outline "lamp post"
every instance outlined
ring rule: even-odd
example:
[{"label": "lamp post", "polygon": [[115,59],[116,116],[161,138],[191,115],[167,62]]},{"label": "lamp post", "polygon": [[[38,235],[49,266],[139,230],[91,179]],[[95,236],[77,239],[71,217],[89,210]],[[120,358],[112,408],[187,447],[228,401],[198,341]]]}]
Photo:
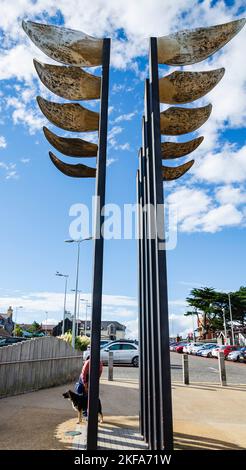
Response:
[{"label": "lamp post", "polygon": [[86,302],[86,309],[85,322],[85,326],[84,331],[85,329],[85,334],[87,337],[87,323],[88,311],[88,307],[91,307],[91,305],[89,305],[89,301],[86,299],[82,299],[80,300]]},{"label": "lamp post", "polygon": [[17,306],[16,309],[15,320],[16,325],[17,323],[17,315],[18,309],[23,309],[23,306]]},{"label": "lamp post", "polygon": [[233,325],[232,314],[231,299],[231,295],[232,294],[228,293],[229,309],[230,315],[230,319],[231,327],[232,337],[233,345],[235,345],[234,327]]},{"label": "lamp post", "polygon": [[[80,311],[80,295],[82,291],[78,289],[77,292],[78,295],[77,296],[78,300],[77,305],[77,317],[75,321],[76,329],[75,327],[76,336],[78,336],[78,323]],[[76,292],[76,290],[75,289],[71,289],[71,292]]]},{"label": "lamp post", "polygon": [[67,283],[69,275],[63,274],[57,271],[56,274],[56,276],[63,277],[65,278],[65,285],[64,302],[64,307],[63,316],[62,331],[62,335],[64,335],[65,329],[65,323],[66,309],[66,305],[67,287]]},{"label": "lamp post", "polygon": [[227,336],[226,321],[225,315],[226,309],[224,308],[222,308],[223,317],[224,329],[225,341],[227,340]]},{"label": "lamp post", "polygon": [[48,315],[48,311],[45,311],[46,317],[46,323],[45,327],[46,337],[47,335],[47,323]]},{"label": "lamp post", "polygon": [[75,350],[75,344],[76,324],[77,308],[78,288],[79,266],[80,252],[80,246],[81,242],[85,241],[90,240],[93,238],[91,237],[87,237],[87,238],[76,240],[71,239],[67,240],[64,241],[67,243],[77,243],[77,258],[76,277],[75,295],[74,312],[72,326],[72,346]]}]

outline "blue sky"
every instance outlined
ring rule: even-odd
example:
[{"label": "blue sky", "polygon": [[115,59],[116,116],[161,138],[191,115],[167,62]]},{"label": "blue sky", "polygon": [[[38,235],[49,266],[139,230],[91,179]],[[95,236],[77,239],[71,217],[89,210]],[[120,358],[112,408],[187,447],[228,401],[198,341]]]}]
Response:
[{"label": "blue sky", "polygon": [[[143,110],[144,79],[148,73],[147,65],[148,37],[152,35],[164,35],[172,31],[221,23],[243,16],[245,1],[226,2],[154,0],[150,1],[110,0],[105,3],[99,0],[77,2],[60,0],[58,12],[56,2],[43,0],[34,2],[27,0],[9,2],[0,0],[1,13],[0,28],[1,41],[0,56],[0,170],[1,230],[0,235],[1,255],[0,312],[10,306],[23,306],[20,316],[23,321],[44,320],[46,310],[50,321],[61,319],[63,303],[63,280],[54,276],[57,269],[70,275],[68,289],[74,288],[76,247],[63,242],[69,235],[69,209],[73,204],[82,203],[91,207],[91,199],[94,193],[94,181],[69,179],[57,171],[48,158],[50,148],[41,131],[43,123],[59,135],[64,134],[61,130],[50,125],[38,109],[35,98],[37,94],[54,101],[60,101],[38,82],[32,62],[33,56],[44,62],[51,62],[27,39],[20,26],[22,18],[65,25],[99,37],[112,36],[112,64],[110,78],[110,101],[107,185],[107,202],[121,206],[135,202],[135,178],[137,166],[137,152],[141,142],[141,117]],[[205,285],[232,291],[245,283],[246,155],[244,120],[246,113],[245,84],[246,77],[244,51],[245,31],[242,32],[208,61],[184,68],[184,70],[205,70],[225,66],[226,75],[209,95],[191,105],[196,106],[213,103],[213,111],[209,121],[194,135],[204,135],[205,139],[200,148],[193,154],[196,162],[191,172],[180,180],[165,186],[166,199],[178,207],[178,246],[168,253],[169,295],[173,334],[191,329],[190,320],[182,316],[185,311],[185,298],[192,287]],[[136,240],[111,240],[105,242],[104,299],[103,319],[117,319],[127,325],[130,334],[136,334],[137,303]],[[81,248],[80,285],[84,298],[90,299],[92,275],[92,242],[85,242]],[[68,296],[68,308],[73,309],[73,295]],[[161,66],[160,75],[165,75],[171,69]],[[193,136],[185,135],[180,141],[188,140]]]}]

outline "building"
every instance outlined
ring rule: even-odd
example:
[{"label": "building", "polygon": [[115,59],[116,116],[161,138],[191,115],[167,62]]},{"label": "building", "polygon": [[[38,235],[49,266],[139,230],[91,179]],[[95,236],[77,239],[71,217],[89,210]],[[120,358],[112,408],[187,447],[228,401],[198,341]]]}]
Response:
[{"label": "building", "polygon": [[11,306],[10,306],[7,311],[7,313],[0,313],[0,337],[1,335],[1,329],[6,331],[4,332],[3,330],[2,332],[2,336],[6,336],[5,332],[10,336],[13,334],[14,327],[13,316],[13,310]]},{"label": "building", "polygon": [[[101,339],[113,340],[124,339],[125,335],[126,326],[125,326],[117,321],[101,321]],[[78,335],[87,335],[89,338],[91,335],[91,323],[92,322],[78,319],[76,323],[76,328]],[[62,320],[53,330],[53,336],[60,336],[62,333]],[[65,326],[64,331],[72,331],[72,321],[67,318],[65,320]]]}]

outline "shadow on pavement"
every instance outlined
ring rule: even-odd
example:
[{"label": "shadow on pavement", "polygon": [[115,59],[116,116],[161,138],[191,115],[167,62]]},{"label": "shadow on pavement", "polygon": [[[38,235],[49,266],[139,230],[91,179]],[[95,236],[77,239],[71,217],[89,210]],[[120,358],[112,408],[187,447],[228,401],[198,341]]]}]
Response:
[{"label": "shadow on pavement", "polygon": [[210,438],[199,436],[187,435],[189,434],[174,433],[174,448],[180,450],[244,450],[243,448],[237,445],[232,443]]}]

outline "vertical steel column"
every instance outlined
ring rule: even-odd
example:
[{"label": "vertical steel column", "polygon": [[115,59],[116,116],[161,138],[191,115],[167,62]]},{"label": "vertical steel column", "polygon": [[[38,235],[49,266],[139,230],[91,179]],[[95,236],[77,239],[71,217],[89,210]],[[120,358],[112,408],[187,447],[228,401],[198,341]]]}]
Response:
[{"label": "vertical steel column", "polygon": [[152,426],[151,425],[151,402],[150,379],[149,347],[148,311],[148,289],[146,289],[148,272],[146,270],[146,245],[145,241],[146,237],[146,228],[144,214],[144,180],[143,173],[144,175],[143,162],[143,150],[141,147],[139,154],[139,169],[140,191],[140,212],[141,232],[142,236],[141,240],[141,272],[142,294],[142,300],[141,300],[143,308],[142,315],[142,338],[143,360],[143,382],[144,404],[144,435],[145,441],[149,444]]},{"label": "vertical steel column", "polygon": [[105,202],[106,164],[107,138],[108,112],[109,74],[110,50],[110,39],[104,39],[103,44],[102,78],[101,87],[101,103],[100,114],[99,137],[97,164],[96,191],[97,202],[96,200],[94,255],[94,271],[93,280],[92,303],[91,334],[90,370],[89,379],[89,391],[88,414],[87,445],[88,450],[97,450],[98,417],[99,381],[100,353],[101,323],[102,295],[103,271],[103,248],[104,242],[102,230],[104,219],[102,212]]},{"label": "vertical steel column", "polygon": [[146,200],[148,201],[147,210],[147,239],[150,280],[149,291],[150,289],[150,319],[152,340],[151,343],[152,348],[151,353],[153,366],[151,371],[152,375],[152,380],[154,387],[153,407],[154,421],[154,450],[162,449],[161,415],[160,384],[160,375],[159,377],[160,361],[158,343],[158,316],[157,303],[156,280],[156,241],[155,234],[156,230],[155,225],[155,213],[153,185],[153,166],[151,130],[150,96],[149,84],[149,80],[145,80],[145,111],[146,155]]},{"label": "vertical steel column", "polygon": [[152,373],[155,366],[154,359],[152,354],[154,337],[155,333],[152,328],[152,322],[150,290],[150,280],[151,276],[149,259],[148,240],[148,215],[147,206],[148,208],[147,191],[146,166],[147,139],[145,121],[143,117],[142,126],[142,138],[143,146],[141,170],[142,172],[143,194],[143,220],[144,228],[143,233],[144,249],[145,257],[144,255],[145,271],[145,290],[146,312],[146,330],[147,332],[146,337],[147,359],[148,381],[148,410],[149,432],[149,437],[148,442],[150,450],[155,450],[156,446],[156,415],[155,411],[156,407],[155,401],[156,399],[155,388],[155,384],[153,381]]},{"label": "vertical steel column", "polygon": [[[158,234],[158,227],[164,228],[164,213],[163,206],[164,202],[162,170],[161,145],[160,120],[159,83],[157,42],[156,38],[150,38],[150,59],[149,63],[150,69],[150,95],[151,113],[152,135],[152,146],[154,182],[154,192],[156,211],[156,225],[157,229],[156,238],[156,261],[157,263],[156,280],[158,307],[158,340],[160,363],[160,367],[159,371],[161,387],[160,388],[160,399],[162,403],[161,413],[163,436],[163,442],[165,450],[172,450],[173,446],[172,400],[171,387],[170,361],[169,340],[168,301],[167,277],[166,264],[166,252],[164,247],[159,245],[160,242]],[[163,244],[166,240],[161,240]]]},{"label": "vertical steel column", "polygon": [[138,320],[139,342],[139,395],[140,411],[139,415],[140,421],[140,434],[145,437],[145,396],[144,392],[145,388],[145,368],[144,370],[145,362],[145,354],[143,340],[143,329],[144,321],[143,317],[144,307],[142,300],[143,293],[142,270],[142,251],[141,242],[142,238],[141,209],[141,190],[139,174],[139,170],[138,169],[136,177],[137,210],[137,231],[138,251],[138,255],[137,259],[138,267],[137,271],[138,279]]}]

